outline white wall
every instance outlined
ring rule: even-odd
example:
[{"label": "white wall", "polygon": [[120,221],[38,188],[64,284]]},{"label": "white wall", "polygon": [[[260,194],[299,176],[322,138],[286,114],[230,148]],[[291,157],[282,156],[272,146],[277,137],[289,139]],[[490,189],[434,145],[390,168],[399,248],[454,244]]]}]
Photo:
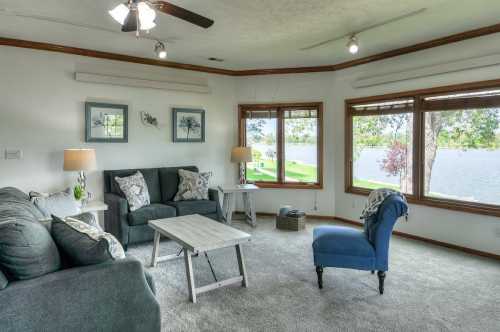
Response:
[{"label": "white wall", "polygon": [[[334,116],[332,88],[333,80],[331,73],[320,73],[314,74],[271,76],[261,76],[240,78],[237,85],[236,98],[238,103],[267,103],[290,102],[312,102],[316,101],[324,103],[324,138],[325,142],[324,161],[325,170],[324,179],[324,190],[265,189],[257,196],[256,203],[259,212],[276,212],[281,205],[290,205],[302,209],[311,214],[331,216],[335,214],[335,191],[334,162],[335,145],[331,143],[334,136]],[[318,210],[314,209],[316,199]]]},{"label": "white wall", "polygon": [[[48,191],[63,189],[74,182],[76,174],[62,172],[63,148],[91,147],[96,149],[99,171],[89,173],[89,189],[98,196],[102,198],[102,169],[112,169],[196,164],[202,170],[210,170],[214,172],[213,184],[231,181],[237,175],[234,166],[229,161],[229,151],[236,142],[236,116],[234,96],[234,79],[222,76],[164,69],[154,67],[86,58],[76,56],[6,47],[0,47],[0,186],[15,186],[25,191],[33,190]],[[84,143],[84,101],[99,101],[129,104],[129,144]],[[194,82],[207,82],[212,92],[208,94],[201,94],[83,83],[74,80],[75,71],[110,72],[124,76],[136,76],[140,73],[145,78]],[[171,120],[171,110],[173,106],[198,107],[206,109],[206,143],[172,143]],[[144,127],[140,121],[139,111],[147,111],[158,117],[162,126],[160,130]],[[4,150],[9,148],[23,150],[23,160],[4,160]]]}]

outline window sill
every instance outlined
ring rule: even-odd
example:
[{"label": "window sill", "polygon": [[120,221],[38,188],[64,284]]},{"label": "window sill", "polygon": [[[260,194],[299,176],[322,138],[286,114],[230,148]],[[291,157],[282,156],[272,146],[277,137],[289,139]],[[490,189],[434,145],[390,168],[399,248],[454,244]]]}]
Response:
[{"label": "window sill", "polygon": [[[478,203],[443,199],[439,199],[427,197],[419,198],[412,196],[406,195],[409,203],[413,204],[426,206],[457,211],[468,213],[491,216],[500,217],[500,206]],[[367,196],[371,191],[371,189],[360,188],[356,187],[345,188],[345,193]]]},{"label": "window sill", "polygon": [[316,183],[317,184],[303,183],[283,183],[261,182],[254,182],[253,184],[257,185],[260,189],[261,188],[267,189],[265,188],[274,189],[308,189],[319,190],[323,189],[323,188],[322,184]]}]

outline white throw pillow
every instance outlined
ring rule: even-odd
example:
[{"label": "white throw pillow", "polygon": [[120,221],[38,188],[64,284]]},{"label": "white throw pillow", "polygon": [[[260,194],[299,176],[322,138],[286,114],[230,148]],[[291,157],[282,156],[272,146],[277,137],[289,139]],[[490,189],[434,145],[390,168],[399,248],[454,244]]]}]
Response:
[{"label": "white throw pillow", "polygon": [[46,193],[30,192],[30,199],[46,219],[44,220],[50,220],[52,215],[55,215],[62,218],[75,215],[80,213],[78,205],[72,193],[70,187],[66,190],[61,192],[51,193],[52,194]]},{"label": "white throw pillow", "polygon": [[192,200],[208,200],[209,179],[211,175],[209,172],[199,173],[189,171],[181,169],[180,168],[178,172],[180,179],[178,191],[173,201]]},{"label": "white throw pillow", "polygon": [[115,180],[124,194],[130,206],[130,210],[134,211],[144,206],[150,205],[150,198],[148,188],[144,178],[141,172],[137,171],[134,175],[127,177],[119,178],[121,177],[115,177]]}]

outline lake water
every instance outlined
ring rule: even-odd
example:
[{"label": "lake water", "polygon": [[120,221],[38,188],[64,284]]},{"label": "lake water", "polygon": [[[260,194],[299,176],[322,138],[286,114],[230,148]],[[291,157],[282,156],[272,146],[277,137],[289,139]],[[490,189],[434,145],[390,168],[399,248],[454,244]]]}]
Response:
[{"label": "lake water", "polygon": [[[439,149],[434,163],[430,187],[431,192],[459,199],[495,204],[500,204],[500,150],[471,149],[467,150],[455,149]],[[361,153],[354,166],[355,178],[399,185],[399,176],[389,176],[381,170],[379,161],[385,157],[385,150],[380,148],[366,148]],[[286,146],[286,155],[288,160],[297,160],[309,164],[316,165],[316,146],[303,144],[291,144]],[[252,147],[262,152],[265,159],[265,152],[270,149],[275,150],[273,146],[259,144]]]},{"label": "lake water", "polygon": [[[445,195],[457,198],[494,204],[500,204],[500,150],[468,149],[470,150],[450,149],[439,149],[433,167],[430,188],[431,192]],[[385,172],[380,169],[379,161],[385,157],[385,149],[371,148],[362,150],[359,158],[356,160],[354,172],[356,178],[389,183],[399,185],[399,177],[387,176]]]},{"label": "lake water", "polygon": [[[286,159],[292,161],[299,161],[306,164],[315,165],[317,164],[317,151],[316,145],[306,144],[286,144],[285,151]],[[258,150],[262,153],[263,158],[265,158],[265,153],[269,150],[276,151],[276,147],[271,145],[259,144],[254,144],[251,148]]]}]

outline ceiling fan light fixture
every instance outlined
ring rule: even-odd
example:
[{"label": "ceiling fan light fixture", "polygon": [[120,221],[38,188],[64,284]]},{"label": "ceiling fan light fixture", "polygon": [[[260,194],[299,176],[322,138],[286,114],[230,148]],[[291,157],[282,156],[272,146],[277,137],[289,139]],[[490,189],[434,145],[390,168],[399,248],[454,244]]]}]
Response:
[{"label": "ceiling fan light fixture", "polygon": [[167,57],[167,52],[166,47],[164,43],[160,41],[158,41],[155,46],[154,49],[154,51],[157,57],[161,59],[166,59]]},{"label": "ceiling fan light fixture", "polygon": [[348,43],[347,44],[348,51],[352,54],[357,54],[359,50],[359,43],[355,35],[351,36]]},{"label": "ceiling fan light fixture", "polygon": [[156,25],[154,21],[156,18],[156,14],[155,10],[150,7],[146,2],[140,2],[137,6],[138,14],[139,12],[140,29],[143,30],[149,30],[155,27]]},{"label": "ceiling fan light fixture", "polygon": [[112,18],[116,21],[121,25],[123,25],[126,19],[130,12],[129,7],[124,4],[120,4],[112,10],[108,11]]}]

